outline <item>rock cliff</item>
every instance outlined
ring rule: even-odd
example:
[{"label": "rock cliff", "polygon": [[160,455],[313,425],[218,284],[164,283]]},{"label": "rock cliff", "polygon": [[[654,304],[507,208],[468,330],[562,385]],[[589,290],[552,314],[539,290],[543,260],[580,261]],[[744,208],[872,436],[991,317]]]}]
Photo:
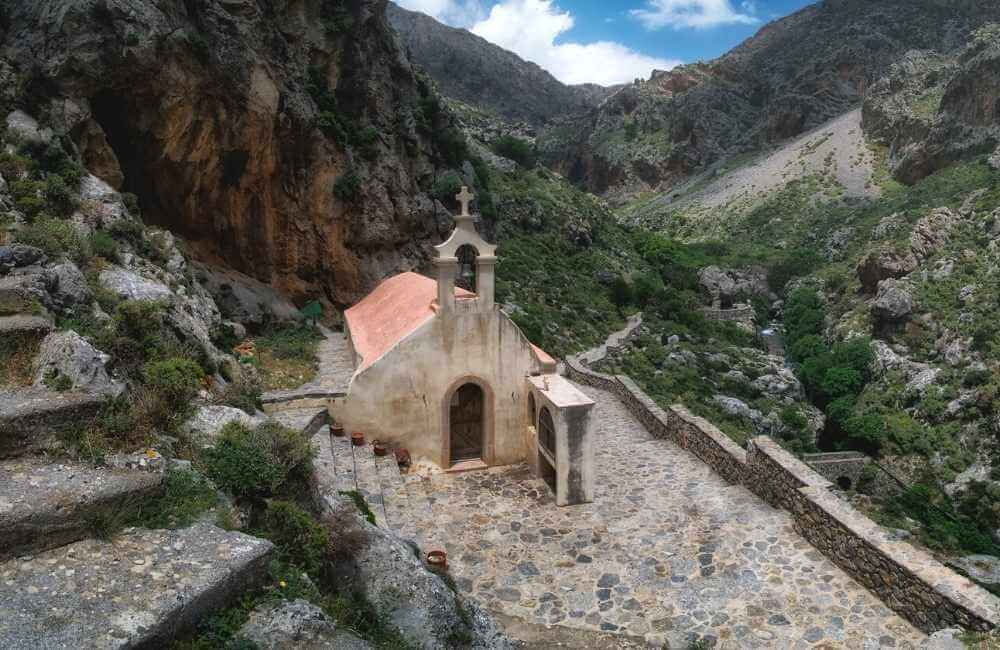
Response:
[{"label": "rock cliff", "polygon": [[974,32],[967,47],[958,53],[947,53],[915,51],[906,54],[901,61],[890,68],[886,76],[873,86],[864,103],[865,130],[872,138],[889,147],[889,169],[899,181],[911,184],[948,165],[972,154],[993,152],[1000,143],[1000,25],[989,24]]},{"label": "rock cliff", "polygon": [[185,236],[198,257],[235,267],[301,300],[317,298],[336,304],[349,304],[387,273],[416,266],[428,256],[423,244],[440,236],[448,214],[426,192],[438,168],[459,158],[463,143],[430,83],[415,73],[387,22],[383,0],[206,0],[201,2],[173,0],[15,0],[0,7],[0,72],[7,81],[7,108],[22,107],[79,153],[90,171],[117,189],[136,194],[147,220]]},{"label": "rock cliff", "polygon": [[509,121],[520,121],[539,126],[558,116],[581,113],[597,105],[611,90],[592,84],[573,86],[564,85],[540,67],[465,30],[449,27],[422,13],[405,10],[390,2],[388,6],[389,21],[405,42],[414,62],[426,70],[446,96],[483,108]]},{"label": "rock cliff", "polygon": [[591,191],[622,200],[644,190],[669,189],[710,164],[741,153],[759,150],[814,128],[858,105],[871,85],[908,50],[921,48],[953,53],[963,47],[970,32],[1000,12],[995,3],[983,1],[948,3],[939,0],[858,2],[823,1],[765,26],[754,36],[716,60],[680,66],[668,72],[655,72],[650,79],[626,86],[592,111],[584,122],[569,121],[546,130],[538,139],[543,161]]}]

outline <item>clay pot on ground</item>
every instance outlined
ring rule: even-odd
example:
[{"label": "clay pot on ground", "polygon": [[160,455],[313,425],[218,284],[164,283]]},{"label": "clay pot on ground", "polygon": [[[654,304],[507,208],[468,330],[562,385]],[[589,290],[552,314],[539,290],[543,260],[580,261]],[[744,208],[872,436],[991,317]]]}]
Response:
[{"label": "clay pot on ground", "polygon": [[404,468],[411,466],[411,459],[410,454],[406,448],[397,448],[393,450],[396,460],[399,467]]},{"label": "clay pot on ground", "polygon": [[429,551],[427,555],[427,562],[431,568],[443,570],[447,568],[447,556],[445,551],[439,550]]},{"label": "clay pot on ground", "polygon": [[351,441],[354,446],[363,446],[365,441],[363,433],[357,432],[351,434]]},{"label": "clay pot on ground", "polygon": [[374,454],[380,457],[385,456],[388,452],[388,448],[386,444],[377,440],[373,442],[373,446]]},{"label": "clay pot on ground", "polygon": [[342,437],[345,435],[345,430],[342,424],[334,423],[330,425],[330,430],[333,436]]}]

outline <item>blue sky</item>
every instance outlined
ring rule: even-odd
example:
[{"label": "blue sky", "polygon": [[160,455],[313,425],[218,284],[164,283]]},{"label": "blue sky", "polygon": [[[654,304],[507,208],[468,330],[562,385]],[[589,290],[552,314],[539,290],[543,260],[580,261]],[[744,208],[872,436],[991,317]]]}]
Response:
[{"label": "blue sky", "polygon": [[638,77],[646,78],[654,68],[667,69],[679,63],[713,58],[732,48],[768,22],[810,4],[812,0],[396,0],[401,6],[426,13],[452,26],[463,27],[541,66],[565,83],[593,82],[606,85],[626,82]]}]

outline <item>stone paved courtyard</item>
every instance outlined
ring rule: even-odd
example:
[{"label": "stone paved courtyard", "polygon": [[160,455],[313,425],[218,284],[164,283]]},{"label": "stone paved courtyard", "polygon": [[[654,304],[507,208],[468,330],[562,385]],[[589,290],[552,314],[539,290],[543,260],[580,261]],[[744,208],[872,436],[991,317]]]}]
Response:
[{"label": "stone paved courtyard", "polygon": [[684,648],[697,637],[727,648],[889,647],[912,648],[924,637],[794,533],[788,514],[770,507],[741,486],[730,486],[700,461],[668,441],[654,440],[613,395],[582,387],[597,403],[597,490],[594,504],[558,508],[545,484],[533,478],[525,465],[461,474],[438,475],[422,482],[434,517],[417,524],[416,533],[429,549],[436,537],[447,547],[451,572],[459,586],[490,609],[533,622],[620,632]]}]

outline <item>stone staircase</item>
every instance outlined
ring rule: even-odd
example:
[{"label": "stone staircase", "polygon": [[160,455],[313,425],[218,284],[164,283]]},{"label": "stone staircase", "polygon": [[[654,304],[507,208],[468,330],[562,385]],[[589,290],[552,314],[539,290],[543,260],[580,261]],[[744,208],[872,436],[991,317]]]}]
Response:
[{"label": "stone staircase", "polygon": [[229,604],[247,589],[265,579],[272,543],[202,522],[183,530],[150,530],[129,527],[107,540],[97,538],[128,520],[144,502],[162,492],[164,485],[164,460],[154,452],[107,458],[104,467],[31,453],[52,443],[54,430],[76,424],[102,402],[81,393],[31,393],[25,402],[25,391],[0,395],[0,649],[9,650],[48,648],[99,648],[168,647],[175,636],[192,630],[202,617]]},{"label": "stone staircase", "polygon": [[373,514],[377,525],[395,532],[405,538],[413,540],[425,552],[432,550],[447,550],[435,522],[429,496],[431,481],[414,474],[402,473],[391,451],[387,456],[375,456],[371,442],[355,447],[348,436],[332,436],[328,426],[323,426],[313,438],[313,444],[319,450],[316,465],[318,479],[332,491],[339,492],[357,491],[364,498]]}]

